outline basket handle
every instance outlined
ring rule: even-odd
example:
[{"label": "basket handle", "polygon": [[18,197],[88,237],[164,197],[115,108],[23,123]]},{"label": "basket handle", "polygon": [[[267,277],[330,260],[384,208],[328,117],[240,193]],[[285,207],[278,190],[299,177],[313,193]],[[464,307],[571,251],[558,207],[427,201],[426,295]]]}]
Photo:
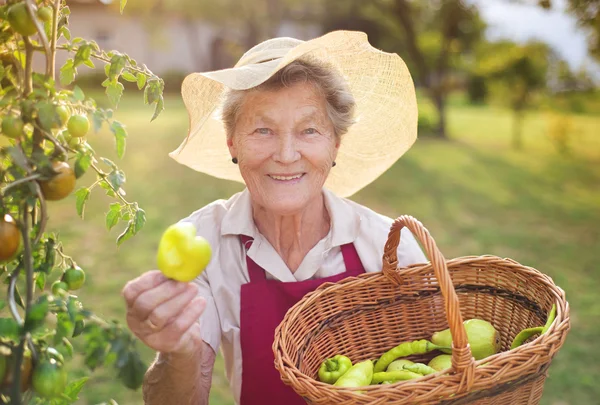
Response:
[{"label": "basket handle", "polygon": [[435,276],[439,283],[444,300],[446,315],[453,339],[452,362],[454,368],[457,372],[464,373],[460,389],[469,389],[473,382],[475,365],[468,342],[467,336],[460,310],[459,302],[449,273],[447,268],[446,261],[429,232],[418,220],[411,216],[404,215],[397,218],[392,224],[384,250],[383,265],[383,273],[396,283],[401,282],[401,275],[397,271],[397,250],[400,240],[401,230],[406,226],[422,244],[433,266]]}]

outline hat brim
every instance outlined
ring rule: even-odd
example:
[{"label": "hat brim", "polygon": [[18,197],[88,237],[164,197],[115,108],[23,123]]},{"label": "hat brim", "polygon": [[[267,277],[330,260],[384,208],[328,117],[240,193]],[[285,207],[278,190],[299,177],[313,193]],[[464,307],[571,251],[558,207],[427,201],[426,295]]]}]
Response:
[{"label": "hat brim", "polygon": [[189,134],[177,149],[169,154],[174,160],[195,170],[219,178],[244,183],[238,166],[231,164],[223,123],[214,114],[225,88],[244,90],[254,87],[264,82],[289,63],[308,54],[312,58],[321,59],[339,70],[347,81],[356,102],[356,122],[344,136],[336,160],[336,169],[331,171],[324,186],[341,197],[351,196],[372,182],[393,165],[416,142],[418,111],[414,84],[408,68],[399,55],[380,51],[369,44],[366,33],[352,31],[335,31],[305,42],[289,50],[282,58],[267,62],[202,73],[192,73],[185,78],[182,85],[182,97],[189,115]]}]

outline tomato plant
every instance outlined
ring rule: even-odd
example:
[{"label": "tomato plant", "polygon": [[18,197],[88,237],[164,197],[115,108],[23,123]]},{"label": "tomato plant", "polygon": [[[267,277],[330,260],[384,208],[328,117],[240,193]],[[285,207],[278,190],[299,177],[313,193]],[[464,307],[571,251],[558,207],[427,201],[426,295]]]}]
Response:
[{"label": "tomato plant", "polygon": [[[82,336],[83,362],[90,370],[112,364],[118,377],[127,388],[136,389],[141,386],[146,367],[136,349],[136,340],[126,327],[115,321],[106,321],[85,308],[82,295],[73,293],[85,283],[85,272],[70,255],[57,235],[46,231],[48,205],[60,200],[72,198],[78,215],[83,219],[86,204],[96,189],[114,199],[106,215],[106,228],[111,229],[121,223],[123,228],[115,242],[120,245],[141,230],[146,220],[145,211],[135,202],[124,198],[125,174],[114,161],[95,152],[85,136],[106,126],[114,137],[117,158],[124,158],[127,133],[125,125],[112,117],[124,91],[123,80],[136,83],[144,98],[144,103],[155,107],[150,122],[163,111],[163,80],[122,52],[102,50],[95,41],[72,37],[69,28],[70,11],[65,0],[10,0],[0,5],[0,118],[2,122],[0,136],[0,281],[5,285],[6,299],[0,299],[0,403],[21,404],[72,404],[89,377],[69,381],[66,368],[75,355],[72,340]],[[73,83],[82,68],[94,68],[96,63],[104,64],[105,79],[102,83],[111,108],[102,108]],[[56,52],[69,53],[67,61],[58,70],[55,61]],[[33,57],[40,53],[45,63],[43,71],[33,69]],[[83,175],[89,172],[96,174],[91,184],[83,184]],[[126,2],[121,0],[121,12]]]}]

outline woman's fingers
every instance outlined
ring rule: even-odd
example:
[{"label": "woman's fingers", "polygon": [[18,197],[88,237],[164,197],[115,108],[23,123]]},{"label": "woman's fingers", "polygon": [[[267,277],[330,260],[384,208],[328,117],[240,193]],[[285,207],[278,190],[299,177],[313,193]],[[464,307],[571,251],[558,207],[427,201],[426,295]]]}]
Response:
[{"label": "woman's fingers", "polygon": [[128,306],[134,305],[133,304],[140,294],[148,290],[156,287],[168,280],[159,270],[154,270],[145,273],[137,278],[130,281],[125,285],[122,291],[122,294]]},{"label": "woman's fingers", "polygon": [[187,285],[183,292],[155,307],[147,318],[156,329],[161,329],[184,310],[190,302],[198,293],[197,287],[193,285]]},{"label": "woman's fingers", "polygon": [[130,308],[131,313],[141,321],[146,320],[152,311],[160,305],[181,294],[188,288],[189,284],[171,280],[169,280],[153,288],[148,289],[137,296]]},{"label": "woman's fingers", "polygon": [[145,337],[145,341],[148,345],[156,350],[168,352],[191,350],[191,347],[181,347],[180,342],[191,337],[185,335],[193,331],[195,329],[190,329],[193,324],[197,322],[206,305],[206,300],[201,297],[196,297],[186,306],[182,313],[161,329],[156,332]]}]

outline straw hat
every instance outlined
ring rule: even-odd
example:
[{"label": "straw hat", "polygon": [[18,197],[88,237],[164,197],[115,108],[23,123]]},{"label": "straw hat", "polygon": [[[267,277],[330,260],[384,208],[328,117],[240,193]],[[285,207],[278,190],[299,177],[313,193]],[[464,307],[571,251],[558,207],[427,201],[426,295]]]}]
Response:
[{"label": "straw hat", "polygon": [[323,60],[335,68],[346,79],[356,102],[355,113],[356,122],[343,137],[336,161],[337,165],[330,173],[324,186],[341,197],[348,197],[372,182],[397,161],[412,145],[416,139],[418,111],[414,86],[411,76],[403,60],[396,54],[385,53],[371,46],[365,33],[350,31],[335,31],[306,42],[291,38],[276,38],[265,41],[248,50],[233,68],[203,73],[193,73],[187,76],[182,85],[182,97],[188,111],[190,123],[188,135],[177,149],[168,155],[176,161],[198,171],[223,179],[243,182],[238,166],[233,164],[227,146],[224,125],[216,115],[225,87],[240,90],[252,88],[264,82],[279,70],[291,62],[304,56]]}]

